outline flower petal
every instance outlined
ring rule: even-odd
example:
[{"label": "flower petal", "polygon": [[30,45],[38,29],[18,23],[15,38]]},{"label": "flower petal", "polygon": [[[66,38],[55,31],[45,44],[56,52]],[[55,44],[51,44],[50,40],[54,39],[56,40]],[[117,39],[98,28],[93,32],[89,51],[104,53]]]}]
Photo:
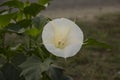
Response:
[{"label": "flower petal", "polygon": [[65,48],[64,55],[65,53],[64,58],[65,58],[74,56],[76,53],[77,55],[77,53],[80,49],[82,45],[80,44],[72,44],[68,46]]},{"label": "flower petal", "polygon": [[48,44],[52,43],[53,37],[54,39],[54,33],[52,25],[50,24],[51,20],[48,24],[47,23],[43,30],[42,35],[43,44]]},{"label": "flower petal", "polygon": [[45,44],[46,47],[48,51],[55,55],[60,57],[64,57],[65,56],[64,51],[58,48],[57,48],[52,44]]}]

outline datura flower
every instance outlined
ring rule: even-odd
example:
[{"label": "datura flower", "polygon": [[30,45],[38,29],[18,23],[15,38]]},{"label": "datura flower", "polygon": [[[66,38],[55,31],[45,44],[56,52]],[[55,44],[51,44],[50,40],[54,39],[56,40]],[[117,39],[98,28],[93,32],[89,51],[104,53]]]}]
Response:
[{"label": "datura flower", "polygon": [[58,19],[54,19],[46,24],[43,29],[42,36],[43,43],[47,50],[51,53],[57,56],[65,58],[73,56],[79,51],[83,43],[83,33],[81,29],[76,24],[70,20],[65,18],[62,18]]}]

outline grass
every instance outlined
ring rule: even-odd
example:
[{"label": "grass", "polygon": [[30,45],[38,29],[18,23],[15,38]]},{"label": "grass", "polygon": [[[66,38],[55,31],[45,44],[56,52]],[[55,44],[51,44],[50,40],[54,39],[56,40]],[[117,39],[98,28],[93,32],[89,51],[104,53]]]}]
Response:
[{"label": "grass", "polygon": [[101,16],[96,16],[96,19],[92,20],[93,21],[77,20],[77,24],[80,26],[84,33],[85,37],[85,39],[89,38],[93,38],[97,40],[108,44],[112,46],[112,49],[107,49],[97,46],[89,46],[83,47],[77,55],[73,57],[68,59],[65,63],[63,59],[60,59],[60,61],[58,61],[61,66],[62,64],[64,68],[65,66],[66,73],[70,75],[75,79],[73,80],[120,80],[120,13],[106,13],[108,14],[99,15]]}]

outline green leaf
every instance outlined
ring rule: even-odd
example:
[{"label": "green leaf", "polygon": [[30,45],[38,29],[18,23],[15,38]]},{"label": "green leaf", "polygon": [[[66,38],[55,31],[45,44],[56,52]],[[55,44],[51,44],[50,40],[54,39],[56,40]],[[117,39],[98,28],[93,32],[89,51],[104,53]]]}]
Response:
[{"label": "green leaf", "polygon": [[[21,79],[19,75],[20,73],[19,69],[18,71],[16,67],[9,63],[8,63],[4,64],[4,65],[1,69],[2,72],[5,77],[6,80],[20,80]],[[1,79],[0,78],[0,80],[1,80]]]},{"label": "green leaf", "polygon": [[48,59],[46,59],[43,63],[40,58],[36,56],[32,56],[28,58],[25,62],[20,65],[20,66],[22,69],[23,70],[21,74],[22,75],[24,76],[26,80],[41,80],[42,76],[42,74],[43,72],[48,70],[49,66],[51,63],[52,62]]},{"label": "green leaf", "polygon": [[44,5],[49,3],[51,0],[39,0],[39,4],[44,6]]},{"label": "green leaf", "polygon": [[48,23],[49,19],[43,16],[38,16],[40,17],[36,17],[32,19],[32,23],[36,28],[41,29]]},{"label": "green leaf", "polygon": [[37,37],[39,35],[40,31],[36,28],[32,28],[27,30],[26,31],[25,33],[32,37]]},{"label": "green leaf", "polygon": [[26,28],[30,26],[31,24],[31,20],[29,19],[24,19],[16,23],[17,24],[24,28]]},{"label": "green leaf", "polygon": [[[42,32],[44,26],[48,23],[49,19],[43,16],[38,16],[40,17],[36,17],[32,19],[32,22],[33,26],[37,28],[39,32],[38,31],[39,36]],[[36,33],[37,33],[37,32],[36,31]],[[36,36],[37,36],[37,35],[36,34]]]},{"label": "green leaf", "polygon": [[22,9],[24,8],[24,3],[18,0],[12,0],[10,1],[4,2],[4,3],[0,5],[1,6],[5,6],[17,8]]},{"label": "green leaf", "polygon": [[24,13],[27,15],[36,16],[39,12],[45,8],[45,7],[40,5],[36,3],[31,3],[30,6],[25,7],[24,9]]},{"label": "green leaf", "polygon": [[17,24],[12,23],[10,24],[5,28],[10,32],[15,33],[24,33],[25,32],[24,28]]},{"label": "green leaf", "polygon": [[0,28],[4,27],[4,26],[8,25],[12,18],[13,19],[16,15],[16,13],[10,13],[12,14],[8,14],[0,15]]},{"label": "green leaf", "polygon": [[111,46],[105,43],[98,41],[95,39],[90,38],[88,39],[83,43],[85,43],[84,46],[86,46],[93,45],[94,47],[94,45],[99,46],[104,48],[111,49]]},{"label": "green leaf", "polygon": [[10,50],[13,51],[19,50],[19,48],[23,45],[20,43],[15,46],[13,47],[10,47]]},{"label": "green leaf", "polygon": [[17,21],[21,21],[24,17],[24,13],[21,11],[19,12],[18,12],[15,20]]},{"label": "green leaf", "polygon": [[7,11],[5,8],[4,10],[0,10],[0,14],[1,14]]},{"label": "green leaf", "polygon": [[42,79],[40,80],[51,80],[47,72],[43,72],[42,75]]},{"label": "green leaf", "polygon": [[51,66],[49,69],[49,75],[52,80],[73,80],[71,77],[67,76],[66,77],[63,73],[64,69],[57,66]]},{"label": "green leaf", "polygon": [[18,65],[22,64],[25,60],[26,61],[27,56],[23,53],[19,52],[21,53],[18,53],[14,56],[13,57],[11,61],[13,64]]},{"label": "green leaf", "polygon": [[0,70],[0,80],[6,80],[2,72]]}]

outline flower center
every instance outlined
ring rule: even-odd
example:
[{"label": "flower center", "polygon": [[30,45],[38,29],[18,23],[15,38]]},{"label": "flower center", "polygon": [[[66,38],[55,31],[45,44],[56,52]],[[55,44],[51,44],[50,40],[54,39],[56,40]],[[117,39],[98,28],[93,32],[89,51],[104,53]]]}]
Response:
[{"label": "flower center", "polygon": [[59,28],[56,32],[55,30],[54,39],[54,43],[56,47],[62,49],[66,47],[68,40],[68,31],[66,32],[57,31],[59,30]]},{"label": "flower center", "polygon": [[62,49],[63,49],[67,46],[68,42],[68,36],[70,31],[69,27],[61,26],[56,26],[56,25],[52,23],[52,25],[54,29],[54,39],[53,43],[55,44],[55,47]]},{"label": "flower center", "polygon": [[57,41],[57,43],[55,44],[57,48],[63,49],[65,46],[65,45],[64,41]]}]

